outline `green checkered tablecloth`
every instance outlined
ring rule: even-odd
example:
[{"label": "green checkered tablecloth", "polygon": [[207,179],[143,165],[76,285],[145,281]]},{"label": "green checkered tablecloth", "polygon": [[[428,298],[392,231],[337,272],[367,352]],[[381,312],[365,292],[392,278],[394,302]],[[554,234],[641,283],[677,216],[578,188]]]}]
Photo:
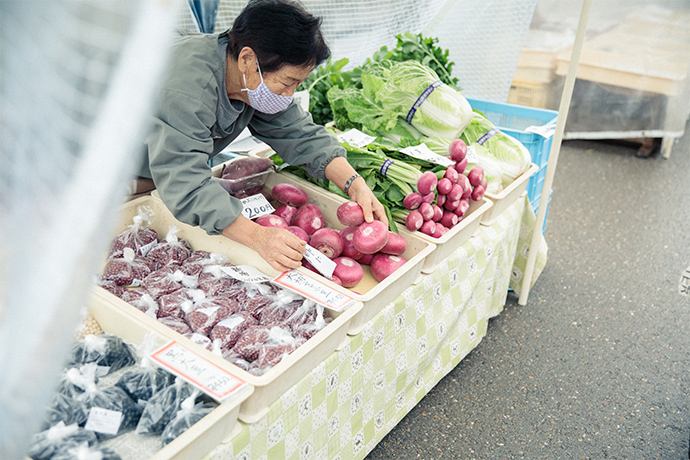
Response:
[{"label": "green checkered tablecloth", "polygon": [[[420,282],[408,288],[369,322],[360,334],[351,337],[350,345],[332,354],[270,406],[269,413],[253,425],[242,424],[242,431],[229,442],[216,447],[207,457],[213,459],[263,460],[282,459],[361,459],[447,374],[480,342],[487,332],[488,320],[501,312],[505,303],[509,284],[515,289],[526,264],[526,245],[530,240],[536,217],[524,198],[516,201],[489,226],[482,226],[481,231],[443,261],[434,273],[423,276]],[[535,269],[535,281],[546,262],[546,246],[544,242]]]}]

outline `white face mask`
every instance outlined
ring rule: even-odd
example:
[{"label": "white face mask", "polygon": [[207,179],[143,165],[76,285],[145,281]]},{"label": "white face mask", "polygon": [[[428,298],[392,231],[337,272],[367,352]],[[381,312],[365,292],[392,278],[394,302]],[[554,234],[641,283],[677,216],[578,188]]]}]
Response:
[{"label": "white face mask", "polygon": [[241,90],[247,92],[250,106],[260,112],[268,114],[274,114],[284,110],[289,106],[292,101],[292,96],[283,96],[275,93],[265,84],[257,60],[257,66],[261,80],[261,82],[256,89],[252,90],[247,88],[245,73],[243,76],[245,87]]}]

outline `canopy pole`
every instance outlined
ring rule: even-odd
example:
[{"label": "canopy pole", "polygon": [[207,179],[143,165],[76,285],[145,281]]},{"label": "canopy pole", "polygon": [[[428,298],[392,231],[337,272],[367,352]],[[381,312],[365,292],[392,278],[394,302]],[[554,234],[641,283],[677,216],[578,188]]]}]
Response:
[{"label": "canopy pole", "polygon": [[521,284],[520,293],[518,301],[518,305],[526,305],[531,286],[534,268],[539,248],[542,228],[544,223],[554,176],[564,133],[564,129],[571,100],[586,29],[591,8],[592,0],[583,0],[577,32],[572,50],[559,108],[555,132],[552,144],[540,201],[536,218],[536,222],[528,250],[527,261]]}]

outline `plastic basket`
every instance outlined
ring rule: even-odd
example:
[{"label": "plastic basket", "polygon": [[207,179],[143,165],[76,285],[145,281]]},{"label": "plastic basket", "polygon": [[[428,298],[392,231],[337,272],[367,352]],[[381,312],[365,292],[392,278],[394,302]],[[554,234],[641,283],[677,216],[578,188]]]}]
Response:
[{"label": "plastic basket", "polygon": [[552,136],[546,137],[529,131],[528,128],[534,126],[543,126],[549,124],[555,125],[558,111],[529,107],[513,104],[467,99],[473,109],[480,111],[498,128],[519,141],[527,148],[531,155],[533,163],[540,168],[529,180],[526,188],[530,201],[538,207],[540,197],[545,177],[552,141]]}]

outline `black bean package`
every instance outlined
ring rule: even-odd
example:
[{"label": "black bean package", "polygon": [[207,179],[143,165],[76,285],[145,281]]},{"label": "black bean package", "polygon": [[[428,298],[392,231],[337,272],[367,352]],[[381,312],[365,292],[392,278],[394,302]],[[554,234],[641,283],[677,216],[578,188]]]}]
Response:
[{"label": "black bean package", "polygon": [[[263,375],[301,345],[322,330],[331,319],[319,305],[287,290],[279,289],[268,283],[250,283],[241,281],[228,274],[227,268],[232,266],[225,255],[192,249],[191,245],[179,235],[179,229],[171,224],[164,239],[156,235],[156,243],[145,224],[152,222],[153,216],[145,209],[139,212],[134,223],[113,240],[111,254],[99,284],[128,303],[179,333],[254,375]],[[133,255],[133,246],[146,249]]]}]

